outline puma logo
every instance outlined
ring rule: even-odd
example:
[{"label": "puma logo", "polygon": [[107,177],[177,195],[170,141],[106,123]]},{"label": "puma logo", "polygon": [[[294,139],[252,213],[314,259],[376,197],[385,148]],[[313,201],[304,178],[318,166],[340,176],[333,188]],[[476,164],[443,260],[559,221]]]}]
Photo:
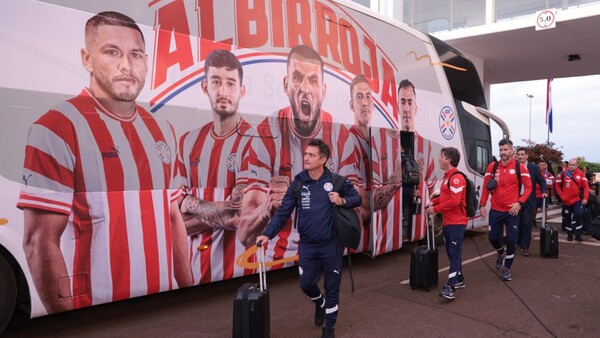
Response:
[{"label": "puma logo", "polygon": [[333,272],[339,275],[339,273],[340,275],[339,270],[333,270]]},{"label": "puma logo", "polygon": [[308,191],[309,190],[309,186],[303,185],[302,184],[302,188],[307,190]]},{"label": "puma logo", "polygon": [[31,178],[32,174],[30,174],[27,176],[26,177],[24,173],[22,176],[22,179],[26,187],[28,184],[28,180]]},{"label": "puma logo", "polygon": [[452,241],[452,244],[456,246],[457,245],[457,241]]}]

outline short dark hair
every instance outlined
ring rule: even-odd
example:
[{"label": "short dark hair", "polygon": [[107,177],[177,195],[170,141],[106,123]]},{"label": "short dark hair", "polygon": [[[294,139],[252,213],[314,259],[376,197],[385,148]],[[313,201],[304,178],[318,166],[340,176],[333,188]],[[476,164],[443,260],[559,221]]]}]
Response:
[{"label": "short dark hair", "polygon": [[544,159],[540,159],[538,163],[540,164],[543,163],[547,163]]},{"label": "short dark hair", "polygon": [[445,147],[441,149],[441,152],[444,156],[445,157],[450,160],[450,164],[454,167],[457,167],[459,162],[460,162],[460,153],[457,148],[451,147]]},{"label": "short dark hair", "polygon": [[513,146],[513,142],[509,139],[501,139],[498,143],[499,146],[508,145]]},{"label": "short dark hair", "polygon": [[229,71],[233,70],[237,70],[239,75],[240,81],[240,85],[243,81],[243,71],[242,66],[240,62],[236,56],[231,52],[227,50],[220,49],[216,49],[211,52],[207,57],[205,63],[205,72],[207,75],[209,67],[220,68],[225,67]]},{"label": "short dark hair", "polygon": [[86,22],[85,29],[86,41],[88,34],[96,31],[99,26],[117,26],[131,28],[139,32],[141,36],[143,42],[145,43],[144,35],[141,30],[137,24],[133,19],[128,16],[118,12],[112,11],[105,11],[97,14],[91,18]]},{"label": "short dark hair", "polygon": [[398,89],[398,94],[401,88],[403,88],[412,89],[415,96],[416,98],[416,94],[415,87],[412,82],[407,79],[403,79],[399,84]]},{"label": "short dark hair", "polygon": [[368,87],[371,88],[371,84],[363,74],[358,74],[360,75],[356,75],[350,84],[350,96],[352,99],[353,95],[353,90],[356,85],[360,83],[366,83],[370,86]]},{"label": "short dark hair", "polygon": [[523,147],[519,147],[517,150],[517,152],[521,151],[525,151],[527,154],[527,148]]},{"label": "short dark hair", "polygon": [[315,139],[310,140],[307,146],[313,146],[318,148],[319,150],[319,155],[328,159],[329,159],[331,153],[330,148],[322,139],[315,138]]},{"label": "short dark hair", "polygon": [[294,54],[298,55],[306,59],[318,61],[321,71],[322,76],[324,72],[324,63],[320,55],[312,48],[306,45],[297,45],[291,49],[288,54],[287,61],[288,66]]}]

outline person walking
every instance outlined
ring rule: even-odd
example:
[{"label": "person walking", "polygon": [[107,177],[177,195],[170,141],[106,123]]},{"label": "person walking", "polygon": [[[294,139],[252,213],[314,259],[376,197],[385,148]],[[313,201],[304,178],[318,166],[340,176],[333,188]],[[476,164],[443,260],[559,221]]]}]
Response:
[{"label": "person walking", "polygon": [[438,161],[441,169],[445,171],[445,173],[442,183],[439,196],[432,199],[431,204],[426,210],[427,214],[432,215],[436,213],[442,213],[443,236],[446,252],[450,261],[450,265],[447,283],[443,287],[440,293],[440,297],[452,300],[455,298],[455,289],[465,287],[464,278],[462,271],[462,244],[467,223],[466,202],[466,182],[465,178],[460,171],[456,168],[460,160],[460,153],[457,148],[448,147],[441,149]]},{"label": "person walking", "polygon": [[[344,181],[341,194],[333,191],[335,176],[325,165],[329,159],[330,153],[329,147],[322,139],[313,139],[308,144],[304,153],[304,170],[298,174],[288,188],[280,206],[265,228],[262,235],[257,236],[256,243],[266,244],[269,239],[273,239],[284,226],[290,217],[294,209],[298,208],[297,216],[297,224],[300,240],[298,252],[299,258],[300,287],[304,292],[315,304],[315,313],[314,322],[316,326],[322,326],[322,337],[335,337],[334,329],[337,318],[339,294],[344,248],[335,240],[335,231],[333,222],[335,207],[354,208],[361,205],[362,199],[359,193],[348,179]],[[317,285],[323,271],[325,295]],[[294,192],[297,180],[302,182],[298,193]]]},{"label": "person walking", "polygon": [[573,158],[568,161],[568,169],[561,172],[556,178],[555,187],[557,194],[561,197],[562,203],[562,213],[563,223],[567,232],[567,241],[572,241],[574,233],[576,241],[584,241],[581,235],[583,228],[583,218],[584,209],[589,197],[589,186],[588,181],[585,175],[578,167],[578,163],[577,159]]},{"label": "person walking", "polygon": [[534,214],[537,202],[536,197],[536,190],[539,186],[542,198],[546,198],[547,185],[545,180],[538,165],[532,162],[528,161],[527,149],[521,146],[517,151],[518,161],[527,167],[531,179],[532,189],[520,213],[520,219],[517,236],[517,244],[522,255],[527,257],[530,256],[529,249],[531,239],[532,229],[535,217]]},{"label": "person walking", "polygon": [[[519,218],[519,213],[526,202],[532,190],[531,181],[527,167],[513,159],[513,142],[507,139],[501,139],[499,143],[500,161],[488,165],[484,178],[482,194],[480,201],[480,210],[482,217],[487,217],[487,209],[486,205],[490,194],[493,191],[489,216],[490,230],[488,236],[489,241],[497,252],[496,269],[504,268],[502,276],[502,281],[510,281],[512,277],[510,271],[514,258]],[[506,250],[503,246],[503,234],[504,224],[506,228]],[[497,184],[491,184],[492,177]],[[521,183],[524,189],[521,195]]]}]

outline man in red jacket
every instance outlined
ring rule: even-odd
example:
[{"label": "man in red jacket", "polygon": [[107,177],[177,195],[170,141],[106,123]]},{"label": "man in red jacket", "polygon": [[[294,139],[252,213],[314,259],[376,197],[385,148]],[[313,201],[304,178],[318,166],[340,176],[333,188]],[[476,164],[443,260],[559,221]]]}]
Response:
[{"label": "man in red jacket", "polygon": [[[480,210],[482,217],[487,217],[486,204],[490,193],[492,193],[491,206],[489,221],[490,229],[488,236],[489,241],[497,252],[496,269],[504,268],[502,280],[509,282],[512,278],[510,272],[514,257],[519,220],[519,214],[532,190],[532,186],[530,176],[526,166],[513,159],[513,143],[507,139],[501,139],[499,143],[500,161],[490,163],[486,170],[480,202]],[[503,228],[506,224],[506,249],[503,248]],[[493,179],[497,182],[495,187],[487,185]],[[525,188],[522,194],[520,184]],[[491,172],[496,168],[495,173]]]},{"label": "man in red jacket", "polygon": [[443,234],[446,251],[450,261],[448,281],[443,287],[440,296],[451,300],[455,298],[455,288],[465,288],[464,277],[462,274],[462,244],[467,223],[466,204],[466,181],[463,175],[456,168],[460,160],[460,154],[457,148],[448,147],[441,149],[440,155],[438,160],[440,167],[445,173],[440,190],[440,195],[432,199],[431,206],[426,209],[427,214],[442,213]]},{"label": "man in red jacket", "polygon": [[583,225],[582,219],[584,208],[588,201],[589,195],[589,186],[588,181],[585,175],[578,167],[578,160],[574,158],[568,161],[568,170],[563,170],[556,178],[555,186],[556,192],[560,197],[562,201],[562,219],[567,231],[567,241],[572,241],[574,232],[576,241],[584,241],[581,236]]}]

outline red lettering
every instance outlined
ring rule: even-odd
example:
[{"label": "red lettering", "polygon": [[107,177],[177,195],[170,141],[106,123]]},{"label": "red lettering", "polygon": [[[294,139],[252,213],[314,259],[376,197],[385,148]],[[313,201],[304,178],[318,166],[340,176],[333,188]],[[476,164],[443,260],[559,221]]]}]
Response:
[{"label": "red lettering", "polygon": [[349,71],[354,74],[358,74],[361,72],[360,61],[360,55],[358,45],[358,39],[357,34],[354,28],[349,21],[345,20],[344,18],[340,18],[339,22],[340,28],[340,47],[342,54],[342,62],[345,68]]},{"label": "red lettering", "polygon": [[399,121],[398,114],[397,99],[396,84],[394,72],[392,66],[383,57],[382,61],[383,83],[381,96],[381,100],[384,105],[391,105],[393,108],[393,114],[395,121]]},{"label": "red lettering", "polygon": [[318,2],[316,4],[316,13],[317,17],[316,22],[318,53],[327,58],[330,51],[331,55],[331,59],[340,64],[341,60],[338,49],[338,41],[337,18],[333,10],[330,8]]},{"label": "red lettering", "polygon": [[236,0],[236,24],[238,45],[242,47],[251,48],[264,46],[268,40],[268,19],[266,13],[265,0],[254,0],[252,9],[250,6],[250,2],[247,0]]},{"label": "red lettering", "polygon": [[214,9],[213,0],[198,0],[197,10],[199,14],[200,28],[200,37],[204,39],[215,40],[214,14]]},{"label": "red lettering", "polygon": [[363,75],[369,79],[371,83],[372,91],[375,93],[379,93],[380,89],[379,84],[380,83],[378,74],[376,46],[374,42],[370,38],[365,35],[364,38],[364,42],[365,46],[368,51],[369,55],[369,62],[363,60]]},{"label": "red lettering", "polygon": [[285,47],[285,41],[283,17],[283,1],[271,1],[271,16],[272,42],[273,47]]},{"label": "red lettering", "polygon": [[[156,40],[156,50],[154,70],[154,80],[152,86],[152,90],[163,84],[167,79],[167,72],[170,67],[175,65],[179,65],[179,69],[182,71],[194,65],[189,28],[183,0],[176,0],[158,9],[156,17],[155,28],[158,29]],[[173,40],[175,46],[170,45]]]},{"label": "red lettering", "polygon": [[311,14],[309,3],[305,0],[291,0],[287,2],[288,42],[289,46],[293,47],[297,45],[302,44],[312,47],[312,42],[310,37],[311,29],[310,12]]}]

